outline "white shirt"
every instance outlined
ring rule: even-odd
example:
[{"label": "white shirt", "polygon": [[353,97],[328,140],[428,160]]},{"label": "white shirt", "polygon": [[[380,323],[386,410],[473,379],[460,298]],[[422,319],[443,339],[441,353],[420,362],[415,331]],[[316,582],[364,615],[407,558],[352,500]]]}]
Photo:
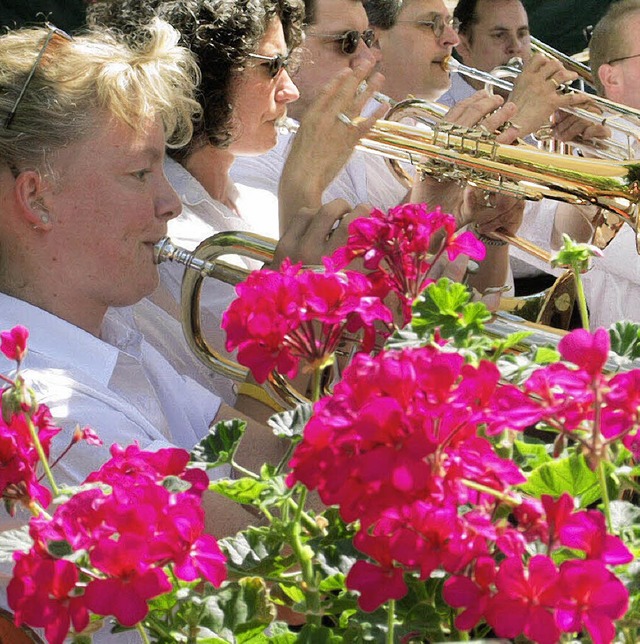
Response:
[{"label": "white shirt", "polygon": [[[603,257],[593,259],[592,267],[583,277],[586,299],[589,307],[590,325],[592,329],[602,326],[607,328],[618,321],[627,320],[640,324],[640,256],[636,249],[636,233],[629,224],[624,223],[616,236],[603,251]],[[627,143],[625,135],[614,131],[614,139],[622,143]],[[640,158],[640,149],[635,145],[635,159]]]},{"label": "white shirt", "polygon": [[[229,180],[228,194],[236,206],[236,211],[213,199],[202,185],[180,164],[170,158],[165,159],[165,174],[182,201],[182,213],[168,222],[168,234],[174,244],[192,251],[204,240],[219,232],[228,231],[250,231],[277,239],[278,229],[277,197],[266,191],[236,184]],[[165,319],[159,318],[154,304],[168,312],[175,320],[181,320],[181,287],[185,268],[178,263],[164,262],[159,266],[160,286],[150,298],[152,304],[146,299],[133,306],[135,325],[144,335],[146,340],[166,357],[180,373],[185,373],[216,393],[226,402],[232,405],[236,397],[234,384],[230,379],[206,368],[192,355],[180,328]],[[206,339],[215,350],[226,355],[225,343],[226,335],[220,328],[222,315],[236,296],[234,287],[216,279],[205,279],[201,293],[201,318]],[[252,270],[260,268],[261,262],[227,255],[224,261]]]},{"label": "white shirt", "polygon": [[[165,359],[145,341],[140,333],[132,328],[129,309],[110,310],[103,323],[101,339],[51,314],[20,300],[0,293],[0,330],[9,330],[19,323],[29,329],[28,352],[21,371],[27,383],[34,389],[38,401],[49,406],[55,422],[63,430],[53,439],[51,453],[54,459],[68,445],[76,425],[93,427],[105,444],[99,448],[80,442],[53,468],[58,484],[78,484],[110,458],[109,447],[116,442],[124,446],[137,441],[142,449],[154,450],[172,445],[190,450],[207,433],[209,425],[218,411],[220,399],[189,378],[178,374]],[[0,531],[18,527],[28,521],[29,515],[20,508],[13,520],[4,511],[0,514]],[[12,566],[1,564],[0,583],[3,592],[8,582]],[[14,364],[0,355],[0,372],[12,377]],[[108,642],[137,642],[135,636],[107,637]]]},{"label": "white shirt", "polygon": [[[364,203],[386,210],[402,202],[407,190],[386,167],[385,160],[377,156],[356,150],[343,169],[323,193],[322,202],[326,203],[338,198],[344,199],[353,206]],[[248,185],[268,191],[277,196],[279,183],[292,143],[294,134],[287,132],[280,132],[277,145],[267,153],[256,157],[237,157],[231,168],[231,177],[240,184]]]}]

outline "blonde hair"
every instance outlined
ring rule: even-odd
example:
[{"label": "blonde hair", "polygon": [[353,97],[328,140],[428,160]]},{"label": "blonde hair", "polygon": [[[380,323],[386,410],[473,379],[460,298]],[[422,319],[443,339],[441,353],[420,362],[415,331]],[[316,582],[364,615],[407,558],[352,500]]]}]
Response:
[{"label": "blonde hair", "polygon": [[165,22],[155,19],[140,36],[139,44],[126,45],[104,30],[89,32],[70,41],[57,34],[48,43],[8,127],[4,124],[17,99],[50,31],[46,28],[16,30],[0,37],[0,159],[14,166],[26,164],[37,167],[47,162],[48,153],[67,146],[90,134],[96,126],[100,114],[109,114],[135,129],[144,128],[151,120],[159,117],[162,121],[168,147],[179,147],[188,143],[192,135],[192,123],[201,109],[193,97],[199,78],[198,68],[189,50],[178,45],[179,33]]},{"label": "blonde hair", "polygon": [[600,95],[604,95],[604,88],[600,80],[598,73],[599,68],[610,61],[635,53],[628,49],[635,41],[635,35],[630,33],[624,34],[624,28],[629,18],[632,14],[640,12],[640,0],[620,0],[611,4],[607,12],[597,24],[594,29],[589,46],[590,65],[596,89]]}]

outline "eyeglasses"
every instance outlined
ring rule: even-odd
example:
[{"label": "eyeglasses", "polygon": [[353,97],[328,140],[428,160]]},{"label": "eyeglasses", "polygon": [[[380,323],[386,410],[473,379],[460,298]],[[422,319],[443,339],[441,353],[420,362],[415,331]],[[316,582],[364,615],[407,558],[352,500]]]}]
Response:
[{"label": "eyeglasses", "polygon": [[404,21],[400,20],[396,21],[396,24],[400,23],[403,24],[413,24],[419,26],[425,26],[431,28],[435,37],[439,38],[443,35],[444,31],[447,26],[453,29],[457,33],[460,28],[460,20],[456,17],[450,16],[446,18],[441,14],[436,14],[432,20],[422,20],[412,21],[406,20]]},{"label": "eyeglasses", "polygon": [[606,64],[613,64],[613,63],[622,61],[638,57],[640,57],[640,54],[636,54],[634,55],[633,55],[617,58],[611,60]]},{"label": "eyeglasses", "polygon": [[299,60],[288,55],[286,56],[279,54],[272,56],[268,56],[257,54],[249,54],[248,57],[265,61],[259,65],[267,67],[270,77],[273,78],[277,77],[282,70],[285,68],[290,75],[294,75],[299,70],[300,64]]},{"label": "eyeglasses", "polygon": [[375,40],[375,33],[373,29],[367,29],[362,32],[356,30],[352,30],[339,34],[318,34],[312,33],[307,35],[320,37],[332,42],[340,42],[341,52],[347,55],[353,55],[356,51],[361,38],[367,47],[371,48]]},{"label": "eyeglasses", "polygon": [[54,26],[53,24],[47,22],[45,25],[48,30],[42,45],[38,53],[23,85],[15,101],[4,122],[4,129],[8,129],[12,122],[19,106],[38,67],[43,57],[48,46],[54,38],[61,38],[67,41],[72,41],[73,39],[70,35]]}]

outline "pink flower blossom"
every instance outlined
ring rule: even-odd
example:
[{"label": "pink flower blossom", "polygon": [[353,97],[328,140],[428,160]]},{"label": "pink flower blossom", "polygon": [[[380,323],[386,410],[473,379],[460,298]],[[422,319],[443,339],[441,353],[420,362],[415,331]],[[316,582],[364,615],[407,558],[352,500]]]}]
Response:
[{"label": "pink flower blossom", "polygon": [[9,331],[4,331],[0,333],[0,350],[8,359],[16,361],[20,363],[26,355],[27,349],[27,342],[29,335],[29,330],[22,326],[18,325]]},{"label": "pink flower blossom", "polygon": [[558,572],[555,565],[551,559],[542,555],[536,555],[529,562],[528,571],[524,568],[521,558],[508,558],[503,561],[496,577],[497,593],[491,597],[485,613],[487,621],[499,637],[514,638],[521,634],[540,644],[555,644],[559,638],[559,630],[554,621],[553,610],[562,592],[558,582]]},{"label": "pink flower blossom", "polygon": [[600,374],[608,358],[608,353],[610,349],[610,341],[608,332],[603,328],[598,328],[592,333],[584,329],[575,329],[561,339],[558,345],[558,350],[564,359],[575,364],[591,376],[595,376]]},{"label": "pink flower blossom", "polygon": [[72,624],[77,633],[84,630],[89,623],[89,614],[82,597],[74,596],[75,586],[78,580],[78,572],[75,564],[65,560],[57,560],[32,553],[17,552],[14,556],[16,562],[13,577],[7,588],[7,595],[10,608],[14,611],[15,622],[17,626],[27,624],[36,627],[44,627],[48,644],[62,644]]},{"label": "pink flower blossom", "polygon": [[621,618],[627,610],[629,601],[628,592],[622,583],[598,560],[569,560],[560,565],[560,574],[558,582],[562,592],[557,602],[556,622],[561,630],[569,633],[580,632],[584,629],[588,632],[594,644],[609,644],[615,636],[614,620]]},{"label": "pink flower blossom", "polygon": [[352,271],[336,272],[329,260],[325,260],[325,272],[319,273],[312,270],[301,270],[300,266],[284,262],[280,272],[265,270],[253,272],[244,283],[238,285],[236,289],[238,296],[223,316],[222,327],[227,333],[227,350],[238,349],[238,361],[251,369],[256,380],[263,383],[274,369],[289,377],[295,376],[301,358],[314,366],[322,366],[331,358],[347,332],[353,334],[362,331],[364,340],[360,350],[368,351],[373,347],[377,333],[375,324],[379,321],[388,326],[392,320],[391,313],[378,298],[370,295],[371,285],[365,276]]}]

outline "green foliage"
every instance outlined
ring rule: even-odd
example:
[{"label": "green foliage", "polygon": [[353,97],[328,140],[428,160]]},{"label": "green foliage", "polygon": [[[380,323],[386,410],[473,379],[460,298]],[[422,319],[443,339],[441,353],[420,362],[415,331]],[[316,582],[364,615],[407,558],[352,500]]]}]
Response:
[{"label": "green foliage", "polygon": [[238,419],[219,422],[209,429],[209,434],[196,445],[192,451],[191,456],[193,462],[206,464],[207,469],[215,468],[225,464],[229,464],[233,461],[233,456],[246,429],[246,422]]}]

